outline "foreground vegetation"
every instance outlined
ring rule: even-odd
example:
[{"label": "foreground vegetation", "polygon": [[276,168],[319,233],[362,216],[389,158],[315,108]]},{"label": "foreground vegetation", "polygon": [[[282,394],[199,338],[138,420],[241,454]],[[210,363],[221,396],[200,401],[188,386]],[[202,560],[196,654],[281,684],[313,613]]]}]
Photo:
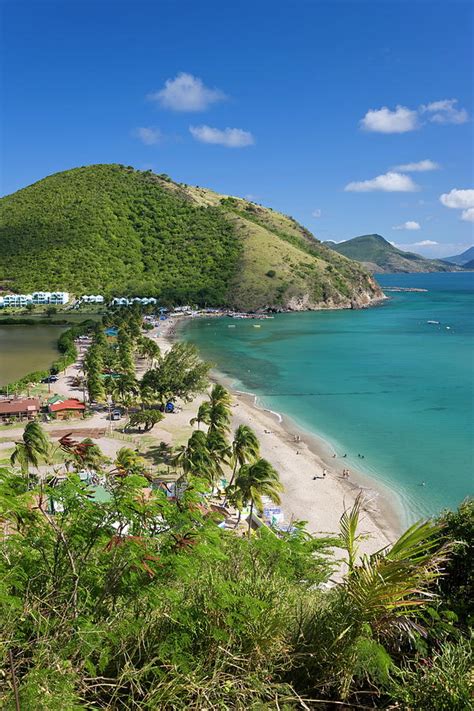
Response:
[{"label": "foreground vegetation", "polygon": [[[358,557],[361,499],[342,516],[339,534],[330,539],[312,538],[300,523],[285,532],[263,527],[252,533],[218,527],[223,515],[212,492],[224,468],[235,473],[224,495],[236,507],[261,509],[263,494],[278,502],[281,487],[273,468],[259,457],[258,442],[252,432],[236,431],[229,440],[228,394],[217,385],[195,423],[208,429],[196,429],[187,444],[168,456],[178,482],[174,498],[153,484],[160,472],[147,472],[142,459],[132,450],[121,449],[114,468],[105,473],[110,500],[99,504],[93,497],[93,490],[73,472],[92,463],[100,473],[100,449],[65,438],[61,444],[71,472],[64,480],[36,475],[40,463],[49,460],[53,447],[37,423],[28,424],[12,458],[13,468],[0,471],[0,518],[4,527],[0,548],[0,703],[2,708],[66,711],[77,709],[278,709],[384,708],[435,711],[462,711],[472,708],[473,679],[470,628],[473,617],[473,502],[466,502],[458,512],[411,527],[394,545],[371,556]],[[344,551],[348,570],[341,582],[330,582],[335,566],[331,553],[335,545]]]},{"label": "foreground vegetation", "polygon": [[89,293],[158,297],[164,305],[190,303],[252,309],[261,307],[284,306],[299,300],[308,305],[350,305],[359,301],[363,293],[367,298],[380,295],[378,288],[361,267],[328,249],[291,218],[244,200],[226,198],[210,191],[175,183],[168,178],[118,165],[95,165],[58,173],[0,200],[1,229],[0,238],[0,284],[5,288],[28,292],[36,289],[61,288],[76,294]]}]

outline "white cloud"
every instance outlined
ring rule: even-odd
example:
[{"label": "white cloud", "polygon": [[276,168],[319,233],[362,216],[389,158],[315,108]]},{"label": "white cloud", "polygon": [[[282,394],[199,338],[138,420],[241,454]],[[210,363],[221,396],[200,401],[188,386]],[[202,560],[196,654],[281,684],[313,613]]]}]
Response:
[{"label": "white cloud", "polygon": [[159,91],[150,93],[147,98],[159,104],[164,108],[182,112],[203,111],[213,104],[226,98],[225,94],[219,90],[206,87],[201,79],[185,72],[181,72],[173,79],[166,80],[164,88]]},{"label": "white cloud", "polygon": [[413,192],[419,189],[413,181],[411,177],[400,173],[390,171],[385,174],[380,175],[372,179],[358,182],[352,182],[345,186],[344,191],[361,192],[381,191],[388,192]]},{"label": "white cloud", "polygon": [[448,193],[442,194],[440,197],[440,201],[445,207],[460,209],[474,208],[474,189],[453,189]]},{"label": "white cloud", "polygon": [[133,135],[140,140],[146,145],[156,145],[162,143],[164,139],[164,136],[162,132],[159,128],[149,127],[140,127],[133,130]]},{"label": "white cloud", "polygon": [[400,225],[395,226],[391,229],[396,230],[410,230],[412,230],[410,231],[422,229],[419,223],[415,221],[406,221],[406,222]]},{"label": "white cloud", "polygon": [[322,212],[321,209],[316,209],[311,213],[314,218],[319,218],[322,216]]},{"label": "white cloud", "polygon": [[464,109],[458,109],[456,106],[458,99],[446,99],[440,101],[432,102],[426,105],[420,106],[420,112],[429,114],[428,120],[435,123],[446,124],[461,124],[467,122],[469,117],[467,111]]},{"label": "white cloud", "polygon": [[420,172],[436,170],[440,168],[439,164],[429,159],[425,159],[418,162],[414,162],[395,166],[393,170],[397,171],[406,172]]},{"label": "white cloud", "polygon": [[439,243],[435,241],[427,239],[428,240],[423,240],[412,243],[406,243],[402,244],[393,242],[390,243],[396,247],[403,250],[410,250],[414,248],[434,248],[439,246]]},{"label": "white cloud", "polygon": [[421,126],[420,116],[424,116],[431,122],[441,124],[461,124],[467,122],[469,118],[467,111],[456,107],[458,99],[446,99],[419,106],[416,110],[405,106],[399,105],[393,110],[385,106],[379,109],[370,109],[360,122],[361,127],[367,131],[390,134],[395,133],[403,133],[415,130]]},{"label": "white cloud", "polygon": [[205,125],[199,126],[190,126],[189,130],[193,137],[197,140],[204,143],[220,145],[233,148],[250,146],[254,144],[255,140],[253,136],[250,132],[237,128],[229,128],[221,129],[215,128]]},{"label": "white cloud", "polygon": [[474,207],[470,207],[470,208],[463,210],[461,218],[462,220],[470,222],[474,222]]},{"label": "white cloud", "polygon": [[360,122],[362,128],[367,131],[383,133],[403,133],[414,130],[418,127],[418,119],[417,112],[403,106],[398,105],[393,111],[386,107],[376,110],[369,110]]}]

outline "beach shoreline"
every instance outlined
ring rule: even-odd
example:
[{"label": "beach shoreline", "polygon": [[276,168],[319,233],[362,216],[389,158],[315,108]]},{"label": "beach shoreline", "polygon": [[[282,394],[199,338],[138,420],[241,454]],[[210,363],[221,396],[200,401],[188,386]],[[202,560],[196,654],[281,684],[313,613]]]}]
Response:
[{"label": "beach shoreline", "polygon": [[[285,490],[282,496],[282,506],[285,516],[285,525],[297,521],[305,521],[308,532],[318,535],[337,533],[340,517],[345,509],[351,508],[359,493],[363,499],[360,533],[368,535],[361,542],[360,553],[372,553],[392,543],[401,533],[403,526],[401,513],[393,503],[395,492],[365,473],[350,460],[336,454],[330,443],[321,436],[305,429],[286,416],[262,406],[257,395],[236,389],[230,378],[214,369],[211,374],[211,379],[224,385],[231,392],[233,400],[232,415],[232,428],[244,423],[254,430],[260,441],[262,456],[270,461],[278,472]],[[179,320],[169,320],[161,322],[156,339],[163,351],[168,350],[179,338],[179,333],[188,319],[180,316]],[[342,470],[350,468],[350,479],[343,478]]]}]

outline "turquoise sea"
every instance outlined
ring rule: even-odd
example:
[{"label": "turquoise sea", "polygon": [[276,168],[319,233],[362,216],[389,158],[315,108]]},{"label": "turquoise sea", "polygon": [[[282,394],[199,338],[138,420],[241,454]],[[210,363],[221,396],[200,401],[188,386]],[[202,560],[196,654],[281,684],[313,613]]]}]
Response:
[{"label": "turquoise sea", "polygon": [[185,326],[184,337],[197,345],[203,357],[231,379],[235,387],[255,393],[263,405],[290,417],[301,426],[331,442],[339,454],[347,453],[348,462],[387,484],[395,492],[406,520],[454,506],[474,491],[474,273],[448,273],[444,274],[396,274],[378,276],[380,285],[425,288],[427,293],[391,293],[389,302],[367,310],[278,314],[273,320],[196,319]]}]

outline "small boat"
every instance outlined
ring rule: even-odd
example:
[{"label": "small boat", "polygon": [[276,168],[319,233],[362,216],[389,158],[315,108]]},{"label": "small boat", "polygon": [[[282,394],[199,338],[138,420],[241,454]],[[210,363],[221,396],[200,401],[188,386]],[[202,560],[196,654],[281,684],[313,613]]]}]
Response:
[{"label": "small boat", "polygon": [[261,325],[259,324],[254,324],[253,327],[256,328],[261,328]]},{"label": "small boat", "polygon": [[435,320],[428,320],[427,323],[430,324],[439,325],[440,322]]},{"label": "small boat", "polygon": [[229,325],[228,324],[228,328],[233,328],[237,327],[233,324]]}]

